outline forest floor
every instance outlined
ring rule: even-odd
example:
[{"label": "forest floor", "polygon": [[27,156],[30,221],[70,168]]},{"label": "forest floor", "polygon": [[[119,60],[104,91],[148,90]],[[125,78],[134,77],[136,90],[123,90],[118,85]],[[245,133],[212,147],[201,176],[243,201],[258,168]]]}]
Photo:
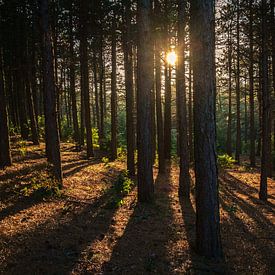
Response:
[{"label": "forest floor", "polygon": [[38,146],[26,145],[15,145],[12,152],[14,160],[14,165],[0,172],[0,274],[163,274],[275,274],[275,218],[274,214],[275,194],[275,180],[268,179],[269,202],[265,204],[258,200],[258,193],[260,177],[258,170],[240,166],[220,171],[220,182],[221,230],[225,259],[224,263],[213,263],[197,255],[194,250],[195,226],[194,196],[190,202],[178,198],[178,168],[173,163],[165,176],[156,176],[155,191],[156,198],[154,203],[138,205],[135,188],[116,204],[113,185],[121,171],[125,169],[125,163],[121,161],[104,163],[99,155],[93,159],[86,161],[83,153],[74,152],[73,145],[63,143],[62,148],[62,159],[64,175],[64,187],[60,196],[44,196],[39,184],[47,181],[46,162],[43,145]]}]

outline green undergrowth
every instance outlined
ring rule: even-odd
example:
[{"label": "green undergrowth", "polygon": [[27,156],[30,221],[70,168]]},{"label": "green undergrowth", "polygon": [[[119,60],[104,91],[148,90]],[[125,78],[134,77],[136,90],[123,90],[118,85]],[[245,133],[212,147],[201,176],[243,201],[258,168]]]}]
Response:
[{"label": "green undergrowth", "polygon": [[219,155],[218,158],[218,163],[220,167],[225,168],[233,168],[234,164],[236,163],[235,159],[230,156],[227,154],[222,154],[224,155]]},{"label": "green undergrowth", "polygon": [[117,208],[121,206],[125,203],[124,198],[126,195],[130,193],[130,192],[133,188],[135,184],[133,180],[129,178],[128,172],[127,170],[123,170],[117,177],[112,186],[112,194],[111,198],[109,202],[106,206],[108,208]]},{"label": "green undergrowth", "polygon": [[62,196],[62,192],[57,181],[54,178],[49,171],[51,171],[50,170],[49,166],[45,171],[34,172],[31,178],[28,180],[28,184],[22,185],[25,186],[18,191],[19,195],[26,197],[44,198],[49,197],[60,197]]}]

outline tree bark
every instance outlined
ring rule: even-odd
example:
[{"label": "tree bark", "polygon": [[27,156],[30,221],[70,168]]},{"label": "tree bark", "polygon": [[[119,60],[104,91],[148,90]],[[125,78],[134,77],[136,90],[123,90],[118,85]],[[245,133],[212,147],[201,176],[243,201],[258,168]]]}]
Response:
[{"label": "tree bark", "polygon": [[117,60],[116,55],[116,20],[115,15],[114,15],[112,30],[112,63],[111,84],[111,156],[112,160],[116,159],[117,157],[117,100],[116,81],[116,71],[117,73],[116,64]]},{"label": "tree bark", "polygon": [[2,59],[2,50],[0,46],[0,134],[1,132],[0,139],[0,168],[3,168],[12,164],[12,162],[10,150],[9,131],[8,126],[8,120],[6,102],[4,84],[3,72]]},{"label": "tree bark", "polygon": [[262,94],[261,92],[262,98],[262,140],[261,171],[261,175],[259,197],[261,200],[266,201],[267,199],[267,181],[269,160],[268,157],[269,132],[270,112],[270,95],[268,85],[268,47],[267,49],[268,39],[266,31],[267,29],[267,4],[266,0],[262,0],[261,4],[262,28],[262,39],[261,43],[262,53],[262,58],[261,62],[262,68],[262,76],[261,80],[262,82],[261,88],[262,86]]},{"label": "tree bark", "polygon": [[189,198],[190,194],[190,185],[189,162],[188,134],[187,114],[186,97],[185,72],[185,37],[186,15],[185,11],[186,7],[186,1],[180,0],[178,2],[178,55],[177,78],[177,120],[178,124],[179,144],[180,167],[179,184],[179,193],[185,197]]},{"label": "tree bark", "polygon": [[240,103],[240,7],[239,0],[237,0],[237,30],[236,29],[237,35],[237,63],[236,82],[236,105],[237,111],[236,109],[237,121],[236,140],[236,147],[235,158],[237,163],[240,164],[241,144],[241,122]]},{"label": "tree bark", "polygon": [[138,159],[138,202],[148,202],[152,200],[154,191],[152,164],[152,136],[151,103],[151,95],[153,88],[153,46],[151,36],[151,14],[152,4],[151,0],[138,0],[138,12],[137,16],[138,28],[138,66],[137,101],[137,137]]},{"label": "tree bark", "polygon": [[255,131],[254,102],[254,72],[253,68],[254,64],[254,56],[253,51],[254,53],[253,40],[253,0],[250,0],[249,5],[249,10],[250,8],[249,15],[249,102],[250,110],[249,108],[250,124],[250,165],[254,168],[256,164],[255,155]]},{"label": "tree bark", "polygon": [[42,32],[43,38],[43,72],[44,94],[44,101],[45,123],[46,149],[48,162],[52,164],[52,172],[55,178],[58,182],[60,187],[62,186],[62,172],[61,165],[60,148],[60,144],[58,126],[57,120],[56,99],[54,79],[53,49],[52,48],[51,37],[51,33],[49,27],[48,0],[39,0],[39,5],[40,11]]},{"label": "tree bark", "polygon": [[73,19],[72,14],[73,10],[72,3],[70,8],[69,23],[69,42],[70,60],[69,67],[70,87],[70,93],[72,109],[73,130],[74,134],[73,136],[76,143],[77,150],[78,149],[80,149],[80,138],[79,127],[77,111],[76,97],[75,84],[75,58],[74,47],[73,26]]},{"label": "tree bark", "polygon": [[228,34],[228,72],[229,76],[228,83],[229,93],[228,98],[229,96],[228,109],[228,117],[227,132],[227,136],[226,151],[229,156],[232,156],[232,45],[231,34],[232,36],[231,22],[229,27]]},{"label": "tree bark", "polygon": [[93,157],[94,155],[93,149],[92,134],[91,122],[90,105],[89,82],[88,59],[87,49],[88,45],[87,40],[87,29],[88,7],[88,0],[80,1],[80,55],[81,77],[81,92],[83,95],[85,125],[86,131],[87,158]]},{"label": "tree bark", "polygon": [[[161,84],[162,80],[161,67],[161,31],[157,31],[156,35],[155,46],[155,78],[156,100],[156,107],[157,129],[157,139],[158,161],[158,169],[159,173],[164,174],[165,172],[165,166],[164,143],[164,135],[163,114],[162,107]],[[155,0],[155,11],[156,15],[160,15],[161,13],[161,8],[159,0]]]},{"label": "tree bark", "polygon": [[198,253],[204,256],[217,259],[222,257],[222,251],[220,233],[218,191],[217,165],[216,154],[216,137],[215,114],[215,46],[214,42],[215,37],[214,24],[214,1],[204,0],[195,0],[191,2],[191,42],[193,67],[194,103],[194,133],[196,192],[196,245]]},{"label": "tree bark", "polygon": [[125,2],[125,30],[123,42],[124,56],[125,78],[126,100],[126,121],[127,143],[127,168],[130,176],[135,176],[135,162],[134,157],[135,141],[134,118],[134,98],[133,75],[133,49],[131,31],[131,17],[132,19],[131,10],[131,1],[129,0]]}]

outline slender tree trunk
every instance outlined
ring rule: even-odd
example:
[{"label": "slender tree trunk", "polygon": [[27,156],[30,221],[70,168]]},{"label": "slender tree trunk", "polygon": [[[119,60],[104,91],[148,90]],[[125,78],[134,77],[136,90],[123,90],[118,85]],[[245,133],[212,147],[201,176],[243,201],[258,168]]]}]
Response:
[{"label": "slender tree trunk", "polygon": [[237,49],[237,58],[236,87],[236,106],[237,110],[236,111],[237,117],[237,121],[236,140],[236,147],[235,158],[238,164],[240,164],[241,144],[241,122],[240,103],[240,9],[239,0],[237,0]]},{"label": "slender tree trunk", "polygon": [[188,119],[189,137],[189,145],[190,161],[192,162],[194,159],[194,155],[193,136],[193,109],[192,98],[193,100],[192,91],[192,53],[190,48],[189,51],[189,86],[188,111]]},{"label": "slender tree trunk", "polygon": [[227,136],[226,151],[229,156],[232,156],[232,47],[231,32],[232,34],[231,26],[231,22],[230,24],[228,34],[228,73],[229,77],[228,81],[229,93],[228,98],[229,96],[228,109],[228,117],[227,132]]},{"label": "slender tree trunk", "polygon": [[35,114],[33,97],[31,88],[30,83],[30,73],[29,68],[26,73],[27,74],[26,81],[26,92],[28,104],[29,113],[31,130],[31,137],[33,144],[38,145],[39,143],[39,139],[38,128]]},{"label": "slender tree trunk", "polygon": [[171,157],[171,98],[172,100],[171,91],[171,67],[166,60],[165,69],[165,98],[164,117],[164,144],[165,158],[169,160]]},{"label": "slender tree trunk", "polygon": [[[100,67],[99,81],[100,89],[99,97],[100,101],[100,126],[101,124],[99,135],[101,144],[104,139],[105,134],[104,133],[105,129],[104,124],[104,73],[103,54],[103,35],[101,35],[100,44],[101,42],[100,49],[99,59]],[[114,39],[116,39],[116,34],[114,33],[113,35],[115,36]],[[114,31],[115,33],[115,30]],[[116,44],[116,41],[115,42]]]},{"label": "slender tree trunk", "polygon": [[137,137],[138,159],[138,202],[147,202],[152,200],[154,191],[152,164],[152,136],[151,103],[151,94],[153,87],[153,46],[151,36],[151,15],[152,4],[151,0],[138,0],[138,12],[137,16],[138,28],[138,75],[137,98]]},{"label": "slender tree trunk", "polygon": [[78,120],[77,109],[76,99],[75,82],[75,57],[74,48],[73,27],[73,19],[72,14],[73,10],[72,3],[70,8],[69,27],[69,43],[70,59],[69,68],[70,88],[70,92],[72,111],[73,128],[74,134],[74,141],[75,139],[77,149],[80,149],[80,137]]},{"label": "slender tree trunk", "polygon": [[60,187],[62,186],[62,171],[61,167],[60,146],[58,127],[57,119],[56,106],[56,100],[54,80],[53,50],[51,40],[51,33],[49,27],[48,0],[39,0],[40,13],[41,19],[41,23],[43,39],[43,72],[44,94],[45,127],[46,144],[47,152],[47,156],[48,162],[52,164],[52,171],[54,176],[58,182]]},{"label": "slender tree trunk", "polygon": [[117,158],[117,105],[116,76],[116,71],[117,73],[116,66],[117,59],[116,56],[116,19],[114,14],[114,16],[112,30],[112,63],[111,84],[111,157],[113,160]]},{"label": "slender tree trunk", "polygon": [[125,4],[125,31],[123,43],[124,55],[125,78],[126,100],[126,120],[127,142],[127,168],[130,176],[135,176],[135,161],[134,157],[135,141],[134,118],[134,98],[133,75],[133,49],[131,31],[131,18],[132,20],[131,11],[131,1],[127,0]]},{"label": "slender tree trunk", "polygon": [[18,101],[18,113],[19,119],[20,131],[22,139],[27,140],[29,137],[29,129],[27,117],[26,99],[26,95],[24,87],[24,80],[22,74],[23,70],[22,65],[16,64],[18,65],[18,69],[16,73],[16,86]]},{"label": "slender tree trunk", "polygon": [[214,42],[215,37],[214,24],[214,1],[204,0],[193,0],[191,3],[191,41],[194,81],[194,133],[196,192],[196,244],[198,253],[204,256],[214,258],[218,258],[222,257],[222,251],[220,234],[218,192],[217,164],[216,157],[216,137],[215,114],[215,46]]},{"label": "slender tree trunk", "polygon": [[262,63],[261,61],[262,69],[262,86],[261,84],[262,90],[262,144],[261,167],[261,174],[260,187],[259,198],[264,201],[268,200],[267,199],[267,181],[269,160],[268,157],[269,132],[270,110],[270,95],[268,85],[268,50],[267,46],[268,42],[267,31],[266,33],[267,27],[267,4],[266,0],[262,0],[261,14],[262,18],[262,41],[261,45],[262,49]]},{"label": "slender tree trunk", "polygon": [[245,104],[244,109],[245,112],[244,117],[244,124],[245,128],[244,135],[244,139],[245,145],[247,145],[248,137],[248,117],[247,112],[248,114],[247,109],[248,109],[247,106],[247,77],[245,77],[244,94],[244,106]]},{"label": "slender tree trunk", "polygon": [[250,110],[249,108],[250,124],[250,164],[253,168],[256,164],[255,155],[255,131],[254,104],[254,68],[253,70],[254,64],[254,58],[253,51],[254,53],[253,40],[253,0],[250,0],[249,5],[250,5],[249,22],[249,102]]},{"label": "slender tree trunk", "polygon": [[[271,22],[270,20],[271,28],[272,47],[272,70],[273,94],[273,98],[275,98],[275,29],[274,10],[274,0],[271,0]],[[275,118],[274,114],[275,114],[274,106],[275,102],[275,99],[273,99],[272,106],[273,106],[272,110],[273,128],[273,151],[275,151]],[[275,169],[275,158],[273,158],[273,169]]]},{"label": "slender tree trunk", "polygon": [[98,87],[97,82],[97,65],[96,56],[96,52],[94,49],[93,62],[93,67],[94,77],[95,99],[95,107],[96,119],[98,131],[101,132],[100,114],[99,103]]},{"label": "slender tree trunk", "polygon": [[[165,172],[165,166],[164,143],[164,135],[163,116],[162,107],[161,84],[162,80],[161,67],[161,33],[159,30],[156,34],[155,47],[155,78],[156,100],[156,107],[157,129],[157,138],[158,160],[158,169],[159,173],[164,174]],[[161,8],[159,0],[155,0],[155,12],[158,16],[161,12]]]},{"label": "slender tree trunk", "polygon": [[10,149],[9,134],[8,123],[8,119],[6,106],[6,102],[4,86],[3,70],[2,65],[2,50],[0,45],[0,134],[0,168],[3,168],[12,164]]},{"label": "slender tree trunk", "polygon": [[179,145],[180,166],[179,185],[179,193],[185,197],[189,198],[190,194],[190,185],[189,162],[188,134],[187,114],[186,97],[185,74],[185,37],[186,15],[185,11],[186,7],[186,1],[179,0],[178,3],[178,56],[177,79],[177,117],[178,123]]},{"label": "slender tree trunk", "polygon": [[92,133],[91,122],[90,105],[89,82],[88,61],[87,46],[88,48],[87,37],[87,29],[88,7],[88,0],[80,1],[80,57],[81,73],[82,71],[81,78],[81,93],[83,94],[85,123],[86,133],[87,158],[91,158],[94,154],[93,150]]}]

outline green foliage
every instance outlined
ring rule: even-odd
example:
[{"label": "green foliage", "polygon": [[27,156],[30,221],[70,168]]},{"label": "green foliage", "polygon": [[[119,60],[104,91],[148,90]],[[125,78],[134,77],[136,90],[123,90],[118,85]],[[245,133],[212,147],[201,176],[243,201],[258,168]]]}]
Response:
[{"label": "green foliage", "polygon": [[53,178],[48,171],[47,171],[43,173],[39,172],[36,172],[30,180],[30,183],[26,185],[23,189],[20,190],[20,195],[22,195],[25,197],[33,196],[38,197],[46,197],[53,196],[60,197],[61,195],[62,194],[57,182]]},{"label": "green foliage", "polygon": [[109,158],[108,157],[104,157],[101,159],[104,164],[104,166],[109,167],[110,166],[109,163]]},{"label": "green foliage", "polygon": [[113,187],[114,192],[111,199],[110,203],[107,204],[107,208],[117,208],[123,205],[124,203],[123,197],[127,195],[132,189],[134,185],[134,182],[129,178],[127,170],[123,170],[118,176],[114,183],[112,189]]},{"label": "green foliage", "polygon": [[131,190],[134,183],[133,182],[128,176],[128,172],[127,170],[123,170],[118,176],[115,182],[114,183],[114,187],[117,194],[120,195],[124,196],[128,194]]},{"label": "green foliage", "polygon": [[71,141],[73,136],[73,129],[68,123],[67,119],[63,119],[61,122],[61,126],[62,140],[65,141]]},{"label": "green foliage", "polygon": [[26,141],[22,140],[21,139],[18,143],[18,147],[20,148],[18,148],[20,155],[24,157],[25,155],[26,157],[27,151],[27,145]]},{"label": "green foliage", "polygon": [[234,164],[236,161],[231,157],[227,154],[222,154],[224,155],[219,155],[218,158],[218,163],[220,167],[225,168],[232,168]]},{"label": "green foliage", "polygon": [[121,161],[125,161],[127,156],[127,152],[125,148],[121,147],[118,147],[117,150],[117,160]]},{"label": "green foliage", "polygon": [[98,129],[96,128],[92,128],[92,133],[93,147],[98,149],[99,147],[99,140]]},{"label": "green foliage", "polygon": [[38,116],[38,120],[37,123],[39,131],[40,136],[44,137],[45,135],[45,120],[44,116]]}]

